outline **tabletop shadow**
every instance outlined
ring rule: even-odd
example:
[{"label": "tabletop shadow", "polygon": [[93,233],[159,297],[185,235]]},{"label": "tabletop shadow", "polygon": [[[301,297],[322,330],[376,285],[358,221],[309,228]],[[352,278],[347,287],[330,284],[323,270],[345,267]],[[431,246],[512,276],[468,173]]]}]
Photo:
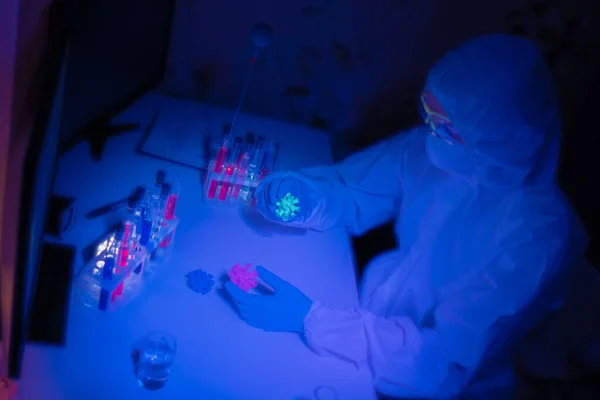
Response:
[{"label": "tabletop shadow", "polygon": [[278,236],[303,236],[307,234],[307,229],[280,224],[270,221],[265,218],[253,207],[247,206],[249,207],[240,207],[239,211],[239,215],[241,219],[248,227],[261,236],[265,237]]},{"label": "tabletop shadow", "polygon": [[[220,297],[239,315],[239,310],[235,302],[227,290],[225,289],[224,284],[230,281],[230,279],[227,273],[223,273],[219,279],[221,284],[216,290]],[[254,293],[258,295],[272,295],[274,291],[264,284],[259,280],[258,285],[253,290]]]}]

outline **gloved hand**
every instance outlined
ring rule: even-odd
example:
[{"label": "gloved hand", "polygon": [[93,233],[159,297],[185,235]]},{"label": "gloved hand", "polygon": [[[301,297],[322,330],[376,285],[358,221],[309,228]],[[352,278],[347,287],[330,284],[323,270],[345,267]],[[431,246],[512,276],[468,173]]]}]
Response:
[{"label": "gloved hand", "polygon": [[[282,174],[275,174],[264,179],[258,187],[255,193],[258,211],[267,219],[276,222],[283,223],[306,222],[310,216],[312,211],[315,194],[311,187],[308,183],[288,173]],[[277,215],[277,203],[289,193],[299,200],[297,205],[301,208],[287,221],[283,221],[281,217]]]},{"label": "gloved hand", "polygon": [[275,291],[270,295],[257,295],[246,293],[230,281],[225,283],[225,287],[238,307],[241,317],[251,326],[265,331],[282,332],[291,332],[304,333],[304,319],[312,305],[312,301],[297,288],[259,265],[256,269],[260,278]]}]

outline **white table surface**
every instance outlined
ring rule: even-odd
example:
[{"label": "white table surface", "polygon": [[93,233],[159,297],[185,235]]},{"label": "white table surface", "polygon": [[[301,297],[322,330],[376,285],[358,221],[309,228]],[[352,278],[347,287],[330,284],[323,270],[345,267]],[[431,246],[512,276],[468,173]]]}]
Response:
[{"label": "white table surface", "polygon": [[[316,356],[296,334],[263,332],[249,326],[239,318],[215,289],[205,296],[193,292],[186,286],[184,275],[189,271],[201,268],[218,277],[237,262],[261,264],[295,285],[311,298],[324,300],[336,306],[347,307],[357,305],[358,301],[350,239],[344,231],[335,229],[324,233],[308,232],[304,235],[263,237],[248,227],[239,217],[236,211],[211,207],[202,203],[200,172],[133,153],[155,109],[177,107],[177,102],[151,93],[117,118],[118,122],[140,122],[140,131],[111,139],[107,145],[103,161],[99,163],[89,159],[87,145],[81,144],[60,160],[54,193],[77,197],[78,202],[77,223],[63,242],[78,247],[77,269],[82,266],[81,250],[106,230],[106,219],[86,220],[84,214],[94,208],[128,195],[138,185],[151,186],[157,169],[166,169],[168,181],[177,180],[183,184],[177,210],[180,220],[173,255],[152,278],[146,281],[140,294],[122,309],[113,314],[106,314],[81,306],[73,300],[69,316],[66,348],[57,348],[31,344],[27,346],[17,400],[100,400],[141,399],[288,400],[300,395],[310,396],[318,385],[327,385],[336,389],[340,400],[367,400],[375,398],[368,373],[336,359]],[[307,128],[254,117],[240,116],[238,127],[277,139],[280,145],[277,169],[297,168],[331,161],[328,137],[324,134]],[[133,343],[151,330],[165,330],[177,337],[178,347],[169,382],[162,390],[152,392],[139,388],[134,377],[131,350]]]}]

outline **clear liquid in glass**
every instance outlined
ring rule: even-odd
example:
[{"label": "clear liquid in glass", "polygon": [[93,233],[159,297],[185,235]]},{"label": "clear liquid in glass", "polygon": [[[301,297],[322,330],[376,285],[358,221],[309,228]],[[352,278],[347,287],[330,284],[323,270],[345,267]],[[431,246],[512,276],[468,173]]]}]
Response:
[{"label": "clear liquid in glass", "polygon": [[170,342],[169,338],[161,337],[155,338],[149,337],[145,342],[143,347],[140,350],[137,368],[137,380],[139,385],[143,388],[149,390],[158,390],[164,387],[169,378],[171,365],[175,354],[175,344]]}]

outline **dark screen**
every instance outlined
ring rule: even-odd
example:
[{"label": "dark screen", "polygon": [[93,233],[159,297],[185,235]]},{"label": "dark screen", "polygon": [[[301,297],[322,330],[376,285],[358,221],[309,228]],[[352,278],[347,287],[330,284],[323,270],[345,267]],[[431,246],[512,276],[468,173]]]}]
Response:
[{"label": "dark screen", "polygon": [[165,70],[173,11],[173,0],[110,0],[106,1],[92,0],[82,0],[75,2],[73,13],[67,63],[67,76],[60,133],[62,141],[79,134],[82,129],[102,118],[110,118],[124,106],[162,79]]},{"label": "dark screen", "polygon": [[32,86],[36,87],[39,80],[39,97],[28,147],[23,164],[23,170],[19,217],[19,226],[17,242],[17,257],[13,277],[3,273],[1,279],[12,279],[14,290],[8,315],[2,315],[2,330],[9,377],[18,377],[29,327],[33,295],[37,281],[47,213],[47,200],[50,196],[55,173],[59,138],[59,125],[61,110],[61,90],[65,82],[65,73],[64,60],[66,51],[67,33],[64,26],[68,21],[68,11],[64,2],[57,1],[50,7],[48,21],[47,46],[44,52]]},{"label": "dark screen", "polygon": [[88,125],[109,119],[162,79],[165,70],[174,0],[139,0],[73,0],[54,2],[50,8],[48,42],[38,73],[45,78],[24,165],[23,186],[21,197],[20,222],[17,255],[14,277],[3,273],[2,278],[14,281],[14,292],[9,312],[2,316],[1,326],[9,377],[18,377],[32,312],[33,294],[44,295],[44,290],[36,290],[48,202],[51,192],[60,142],[77,136]]}]

